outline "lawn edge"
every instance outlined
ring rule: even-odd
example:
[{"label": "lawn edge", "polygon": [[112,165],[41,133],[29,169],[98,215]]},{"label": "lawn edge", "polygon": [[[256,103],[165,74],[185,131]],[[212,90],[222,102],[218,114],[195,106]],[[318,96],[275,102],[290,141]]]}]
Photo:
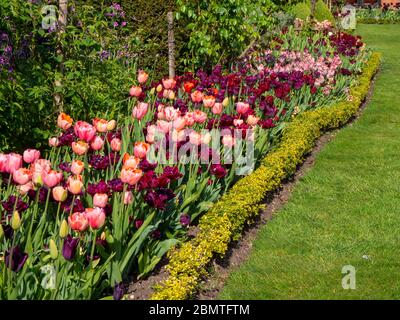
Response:
[{"label": "lawn edge", "polygon": [[181,300],[189,298],[195,293],[199,283],[207,274],[207,267],[216,254],[222,256],[227,252],[231,241],[239,239],[245,225],[251,223],[265,207],[264,200],[266,195],[278,189],[284,180],[295,173],[298,167],[304,160],[305,155],[313,149],[315,143],[324,132],[341,127],[356,115],[367,95],[371,84],[371,80],[380,66],[381,53],[373,53],[361,74],[350,88],[350,98],[346,101],[312,111],[305,112],[294,119],[284,131],[280,144],[262,160],[260,167],[251,174],[237,182],[199,221],[199,232],[195,238],[183,244],[179,249],[171,250],[168,254],[169,262],[166,268],[169,273],[169,277],[154,288],[155,292],[149,299],[158,300]]}]

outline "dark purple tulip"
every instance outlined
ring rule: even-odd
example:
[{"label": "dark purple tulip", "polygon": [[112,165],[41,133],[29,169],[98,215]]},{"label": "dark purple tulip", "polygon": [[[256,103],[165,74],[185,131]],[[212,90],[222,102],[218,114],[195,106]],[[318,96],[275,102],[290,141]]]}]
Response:
[{"label": "dark purple tulip", "polygon": [[[25,263],[29,255],[21,251],[20,247],[18,245],[5,252],[5,262],[6,266],[11,268],[11,270],[15,272],[19,272],[21,270]],[[10,262],[11,250],[12,252],[12,260],[10,264]]]},{"label": "dark purple tulip", "polygon": [[180,221],[181,225],[185,227],[189,225],[191,221],[191,219],[189,215],[187,214],[182,214],[180,217]]},{"label": "dark purple tulip", "polygon": [[70,236],[69,234],[64,241],[62,252],[63,257],[67,260],[70,261],[74,258],[76,251],[76,249],[79,243],[79,238],[72,238],[71,234]]},{"label": "dark purple tulip", "polygon": [[121,300],[123,297],[125,293],[125,289],[122,283],[118,283],[120,284],[115,285],[113,295],[113,299],[116,300]]}]

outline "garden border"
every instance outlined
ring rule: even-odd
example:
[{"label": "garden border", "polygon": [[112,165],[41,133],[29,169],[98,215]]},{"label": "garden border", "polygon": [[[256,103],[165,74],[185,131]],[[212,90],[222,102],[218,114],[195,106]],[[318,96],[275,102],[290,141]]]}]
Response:
[{"label": "garden border", "polygon": [[355,83],[350,88],[350,98],[335,105],[305,112],[293,120],[284,131],[281,142],[275,150],[269,153],[255,172],[237,182],[199,221],[199,232],[195,238],[185,243],[178,249],[168,252],[169,262],[166,268],[169,273],[169,277],[156,286],[151,299],[156,300],[178,300],[190,298],[195,292],[199,283],[207,274],[207,268],[215,254],[222,256],[227,252],[230,242],[239,238],[246,223],[251,223],[264,207],[263,201],[267,194],[279,188],[284,180],[295,172],[299,164],[303,162],[304,156],[312,150],[314,144],[323,132],[340,127],[348,122],[357,112],[368,93],[372,79],[379,67],[381,59],[381,54],[373,53],[363,71]]}]

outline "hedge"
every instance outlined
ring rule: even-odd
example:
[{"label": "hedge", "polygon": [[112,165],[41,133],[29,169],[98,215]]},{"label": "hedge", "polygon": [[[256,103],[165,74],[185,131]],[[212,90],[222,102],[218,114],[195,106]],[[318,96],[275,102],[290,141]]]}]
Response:
[{"label": "hedge", "polygon": [[[315,11],[315,19],[319,21],[322,21],[327,20],[333,22],[334,22],[334,18],[333,15],[323,0],[318,0],[316,4]],[[303,20],[307,20],[311,14],[311,6],[310,1],[306,1],[296,4],[291,10],[291,12],[298,18]]]},{"label": "hedge", "polygon": [[371,80],[377,71],[380,64],[381,54],[373,53],[358,81],[350,89],[350,98],[335,105],[305,112],[293,120],[284,131],[281,142],[278,147],[265,158],[258,169],[252,174],[242,179],[225,195],[215,204],[211,210],[199,220],[199,234],[190,241],[185,243],[178,249],[173,250],[168,254],[169,263],[166,267],[169,273],[169,277],[161,283],[157,285],[151,299],[158,300],[178,300],[190,298],[195,292],[199,283],[207,273],[207,267],[215,255],[223,256],[227,252],[229,243],[239,238],[245,225],[251,223],[265,206],[264,202],[265,196],[278,188],[284,180],[295,172],[299,164],[303,162],[305,155],[311,151],[316,141],[325,131],[337,128],[345,124],[354,116],[365,99],[370,87]]}]

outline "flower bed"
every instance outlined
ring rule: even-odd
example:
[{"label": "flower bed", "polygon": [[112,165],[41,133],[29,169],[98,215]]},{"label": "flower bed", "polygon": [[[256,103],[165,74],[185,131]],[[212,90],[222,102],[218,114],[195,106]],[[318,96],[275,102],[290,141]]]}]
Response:
[{"label": "flower bed", "polygon": [[368,92],[371,80],[377,71],[380,64],[380,54],[374,53],[355,85],[350,88],[350,100],[313,111],[307,111],[293,121],[286,129],[283,135],[281,144],[262,161],[262,165],[251,175],[242,179],[206,214],[202,218],[199,224],[200,232],[196,238],[182,246],[179,250],[171,251],[169,255],[169,263],[167,267],[169,274],[169,278],[157,287],[151,299],[186,299],[194,293],[198,284],[207,273],[207,266],[216,254],[223,256],[226,252],[231,241],[238,239],[245,225],[251,223],[253,219],[264,207],[263,202],[267,193],[277,190],[283,180],[294,173],[298,165],[302,163],[304,157],[313,147],[315,142],[324,131],[337,128],[345,124],[355,115]]},{"label": "flower bed", "polygon": [[[324,29],[310,36],[299,34],[290,29],[271,42],[268,50],[256,50],[229,70],[218,66],[209,74],[200,70],[194,74],[188,73],[175,78],[151,82],[144,71],[139,72],[136,83],[130,89],[128,103],[116,120],[93,119],[91,124],[84,121],[75,121],[65,114],[60,114],[57,119],[58,133],[48,141],[53,150],[42,159],[39,150],[29,149],[22,154],[0,154],[1,190],[0,252],[4,255],[0,265],[0,298],[5,299],[87,299],[100,298],[112,292],[116,300],[124,295],[123,281],[133,274],[138,278],[146,276],[172,247],[186,240],[188,227],[206,212],[200,221],[201,233],[195,241],[187,242],[179,252],[182,259],[171,258],[171,277],[166,284],[178,298],[184,298],[191,292],[214,252],[223,254],[231,238],[237,238],[245,221],[259,212],[264,193],[277,187],[283,177],[292,172],[311,143],[301,140],[288,142],[285,138],[308,110],[321,107],[331,101],[341,101],[347,98],[350,84],[361,71],[369,56],[360,38]],[[188,285],[188,291],[168,286],[169,282]],[[281,145],[264,160],[265,155],[279,143],[285,131]],[[239,181],[239,176],[248,174],[255,169],[257,173]],[[315,136],[315,127],[311,126],[305,135]],[[237,181],[231,192],[217,202],[220,197]],[[223,207],[226,198],[236,207]],[[161,290],[158,297],[172,297]]]},{"label": "flower bed", "polygon": [[399,8],[393,9],[386,8],[386,9],[377,8],[363,9],[358,9],[356,15],[358,23],[371,24],[395,24],[400,23],[400,4]]}]

